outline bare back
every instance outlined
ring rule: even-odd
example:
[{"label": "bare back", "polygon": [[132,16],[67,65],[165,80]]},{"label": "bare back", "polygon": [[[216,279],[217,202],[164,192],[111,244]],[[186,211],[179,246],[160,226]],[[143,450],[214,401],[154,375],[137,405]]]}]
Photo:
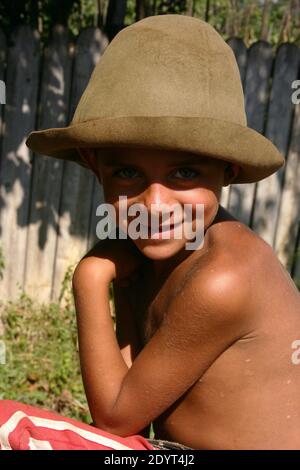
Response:
[{"label": "bare back", "polygon": [[[245,306],[251,312],[253,328],[249,334],[241,338],[224,351],[186,393],[154,422],[155,437],[176,441],[197,449],[300,449],[300,369],[292,361],[292,343],[300,337],[300,295],[289,275],[279,262],[271,248],[251,230],[223,210],[218,222],[209,227],[205,235],[205,249],[200,253],[196,251],[165,276],[155,281],[148,270],[131,286],[138,329],[143,347],[159,328],[170,303],[180,294],[182,285],[195,269],[213,273],[229,266],[239,272],[240,285],[236,285],[237,292],[243,283],[249,283],[250,294]],[[205,295],[199,284],[199,295]]]}]

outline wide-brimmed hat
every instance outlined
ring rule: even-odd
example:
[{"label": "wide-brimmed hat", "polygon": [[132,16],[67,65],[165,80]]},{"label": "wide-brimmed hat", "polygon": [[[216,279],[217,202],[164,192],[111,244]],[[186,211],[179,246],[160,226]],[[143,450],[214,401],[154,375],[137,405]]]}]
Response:
[{"label": "wide-brimmed hat", "polygon": [[181,151],[202,155],[235,163],[240,166],[240,171],[233,183],[244,183],[258,181],[270,175],[283,165],[284,158],[270,140],[247,126],[242,86],[238,67],[232,50],[215,30],[204,21],[188,16],[172,14],[147,17],[121,30],[107,47],[96,67],[79,102],[70,125],[63,128],[54,128],[31,132],[25,144],[36,153],[74,161],[87,168],[87,163],[76,149],[91,147],[141,147]]}]

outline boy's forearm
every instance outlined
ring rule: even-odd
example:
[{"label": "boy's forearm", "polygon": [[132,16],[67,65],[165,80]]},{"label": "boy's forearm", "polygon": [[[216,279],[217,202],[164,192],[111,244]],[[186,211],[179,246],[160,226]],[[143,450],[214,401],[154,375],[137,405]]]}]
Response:
[{"label": "boy's forearm", "polygon": [[121,354],[113,326],[109,304],[109,294],[110,276],[106,274],[104,270],[98,275],[90,276],[90,271],[85,273],[84,269],[77,271],[73,284],[73,289],[77,318],[80,360],[84,385],[92,417],[96,425],[105,429],[107,423],[108,428],[110,413],[117,399],[124,378],[128,372],[128,368]]}]

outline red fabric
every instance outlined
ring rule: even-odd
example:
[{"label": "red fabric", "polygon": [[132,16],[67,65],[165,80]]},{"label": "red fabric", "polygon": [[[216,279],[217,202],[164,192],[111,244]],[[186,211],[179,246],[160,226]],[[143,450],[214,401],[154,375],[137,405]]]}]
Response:
[{"label": "red fabric", "polygon": [[0,400],[0,450],[39,450],[43,449],[48,450],[154,450],[154,448],[144,437],[137,435],[126,437],[120,437],[91,426],[46,410],[17,402],[9,400]]}]

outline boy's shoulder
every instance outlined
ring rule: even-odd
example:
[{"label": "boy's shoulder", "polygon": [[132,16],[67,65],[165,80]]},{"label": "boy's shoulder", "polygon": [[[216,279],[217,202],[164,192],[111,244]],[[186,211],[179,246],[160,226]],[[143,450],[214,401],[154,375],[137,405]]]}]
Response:
[{"label": "boy's shoulder", "polygon": [[[205,242],[207,247],[206,251],[208,255],[203,257],[203,269],[206,264],[212,268],[217,269],[218,272],[229,271],[233,274],[237,272],[239,276],[248,275],[254,271],[260,270],[264,265],[267,260],[278,262],[277,258],[271,246],[267,243],[257,234],[246,225],[232,216],[226,210],[217,222],[212,224],[208,229],[205,236],[206,238]],[[198,260],[201,266],[201,255]]]},{"label": "boy's shoulder", "polygon": [[186,292],[191,291],[199,298],[199,302],[204,302],[211,306],[212,310],[239,312],[246,299],[254,296],[253,286],[262,282],[265,277],[267,266],[271,263],[279,263],[273,250],[268,244],[244,224],[234,218],[228,218],[210,226],[205,235],[205,247],[203,252],[195,253],[192,257],[184,275],[184,283]]}]

